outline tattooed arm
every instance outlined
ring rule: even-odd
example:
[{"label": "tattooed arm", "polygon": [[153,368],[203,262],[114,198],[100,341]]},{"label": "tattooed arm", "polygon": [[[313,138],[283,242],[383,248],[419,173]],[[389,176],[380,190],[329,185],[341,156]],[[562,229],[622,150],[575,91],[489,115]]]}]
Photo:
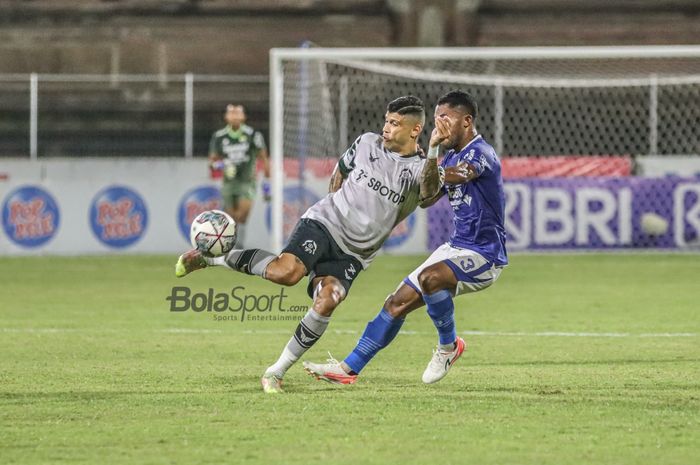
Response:
[{"label": "tattooed arm", "polygon": [[439,170],[437,160],[440,144],[450,136],[450,128],[448,122],[441,118],[435,118],[435,128],[431,135],[427,160],[421,175],[420,186],[420,207],[425,208],[435,203],[441,194],[441,189],[444,179],[444,171]]},{"label": "tattooed arm", "polygon": [[440,179],[440,175],[437,163],[437,159],[430,159],[429,157],[421,173],[420,186],[420,206],[424,208],[435,203],[440,196],[442,184]]}]

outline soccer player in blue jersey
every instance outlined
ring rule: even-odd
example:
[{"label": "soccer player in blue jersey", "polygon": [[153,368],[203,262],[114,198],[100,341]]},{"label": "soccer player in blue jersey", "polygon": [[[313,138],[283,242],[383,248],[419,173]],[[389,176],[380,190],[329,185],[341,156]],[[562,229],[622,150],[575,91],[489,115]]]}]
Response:
[{"label": "soccer player in blue jersey", "polygon": [[[444,171],[444,185],[433,199],[432,204],[446,194],[453,209],[455,230],[448,242],[436,249],[428,259],[405,278],[393,294],[388,297],[378,315],[367,326],[355,349],[341,362],[331,359],[325,364],[304,362],[305,369],[316,378],[338,384],[352,384],[368,362],[397,335],[408,313],[425,305],[438,333],[439,343],[422,377],[424,383],[434,383],[443,378],[465,349],[465,341],[456,334],[453,296],[480,291],[492,285],[508,262],[504,224],[504,195],[500,161],[494,150],[477,131],[475,125],[478,109],[475,99],[466,92],[456,90],[448,93],[438,100],[434,115],[437,125],[447,123],[449,130],[440,145],[446,151],[441,166]],[[438,146],[430,149],[428,159],[437,155]]]}]

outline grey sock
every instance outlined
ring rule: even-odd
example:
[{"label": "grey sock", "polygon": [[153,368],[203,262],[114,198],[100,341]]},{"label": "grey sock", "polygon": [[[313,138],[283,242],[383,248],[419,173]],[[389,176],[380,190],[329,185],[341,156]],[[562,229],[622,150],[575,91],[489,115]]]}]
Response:
[{"label": "grey sock", "polygon": [[205,259],[209,265],[222,265],[240,272],[257,275],[263,277],[266,268],[269,263],[278,256],[262,249],[243,249],[245,250],[234,249],[226,255],[222,257],[217,257],[213,259]]},{"label": "grey sock", "polygon": [[287,349],[297,358],[304,354],[309,348],[315,344],[325,331],[330,321],[330,317],[324,317],[317,313],[311,308],[297,326],[294,336],[290,339],[287,345]]}]

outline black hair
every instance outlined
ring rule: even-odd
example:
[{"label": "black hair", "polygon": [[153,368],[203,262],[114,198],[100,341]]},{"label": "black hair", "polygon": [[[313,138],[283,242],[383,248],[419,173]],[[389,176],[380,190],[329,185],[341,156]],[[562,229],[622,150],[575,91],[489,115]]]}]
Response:
[{"label": "black hair", "polygon": [[453,90],[444,95],[438,100],[437,105],[443,105],[445,104],[452,108],[459,106],[463,107],[469,115],[471,115],[473,119],[476,119],[478,115],[478,106],[474,97],[469,93],[459,90]]},{"label": "black hair", "polygon": [[237,103],[228,103],[225,107],[225,108],[224,112],[226,113],[231,106],[236,107],[240,107],[245,115],[247,115],[247,110],[245,106],[241,104]]},{"label": "black hair", "polygon": [[411,95],[399,97],[387,104],[387,112],[392,113],[397,113],[401,115],[406,115],[408,114],[413,115],[419,118],[422,123],[425,119],[425,107],[422,101],[417,97]]}]

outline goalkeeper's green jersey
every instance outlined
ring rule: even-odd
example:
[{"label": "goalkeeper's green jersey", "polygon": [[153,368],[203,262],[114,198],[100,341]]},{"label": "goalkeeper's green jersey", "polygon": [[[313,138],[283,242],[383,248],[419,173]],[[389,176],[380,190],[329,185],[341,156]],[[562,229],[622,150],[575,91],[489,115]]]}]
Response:
[{"label": "goalkeeper's green jersey", "polygon": [[255,181],[255,168],[258,152],[266,148],[263,134],[244,124],[235,130],[227,126],[215,132],[210,141],[209,154],[213,153],[221,157],[224,162],[224,183],[250,183]]}]

